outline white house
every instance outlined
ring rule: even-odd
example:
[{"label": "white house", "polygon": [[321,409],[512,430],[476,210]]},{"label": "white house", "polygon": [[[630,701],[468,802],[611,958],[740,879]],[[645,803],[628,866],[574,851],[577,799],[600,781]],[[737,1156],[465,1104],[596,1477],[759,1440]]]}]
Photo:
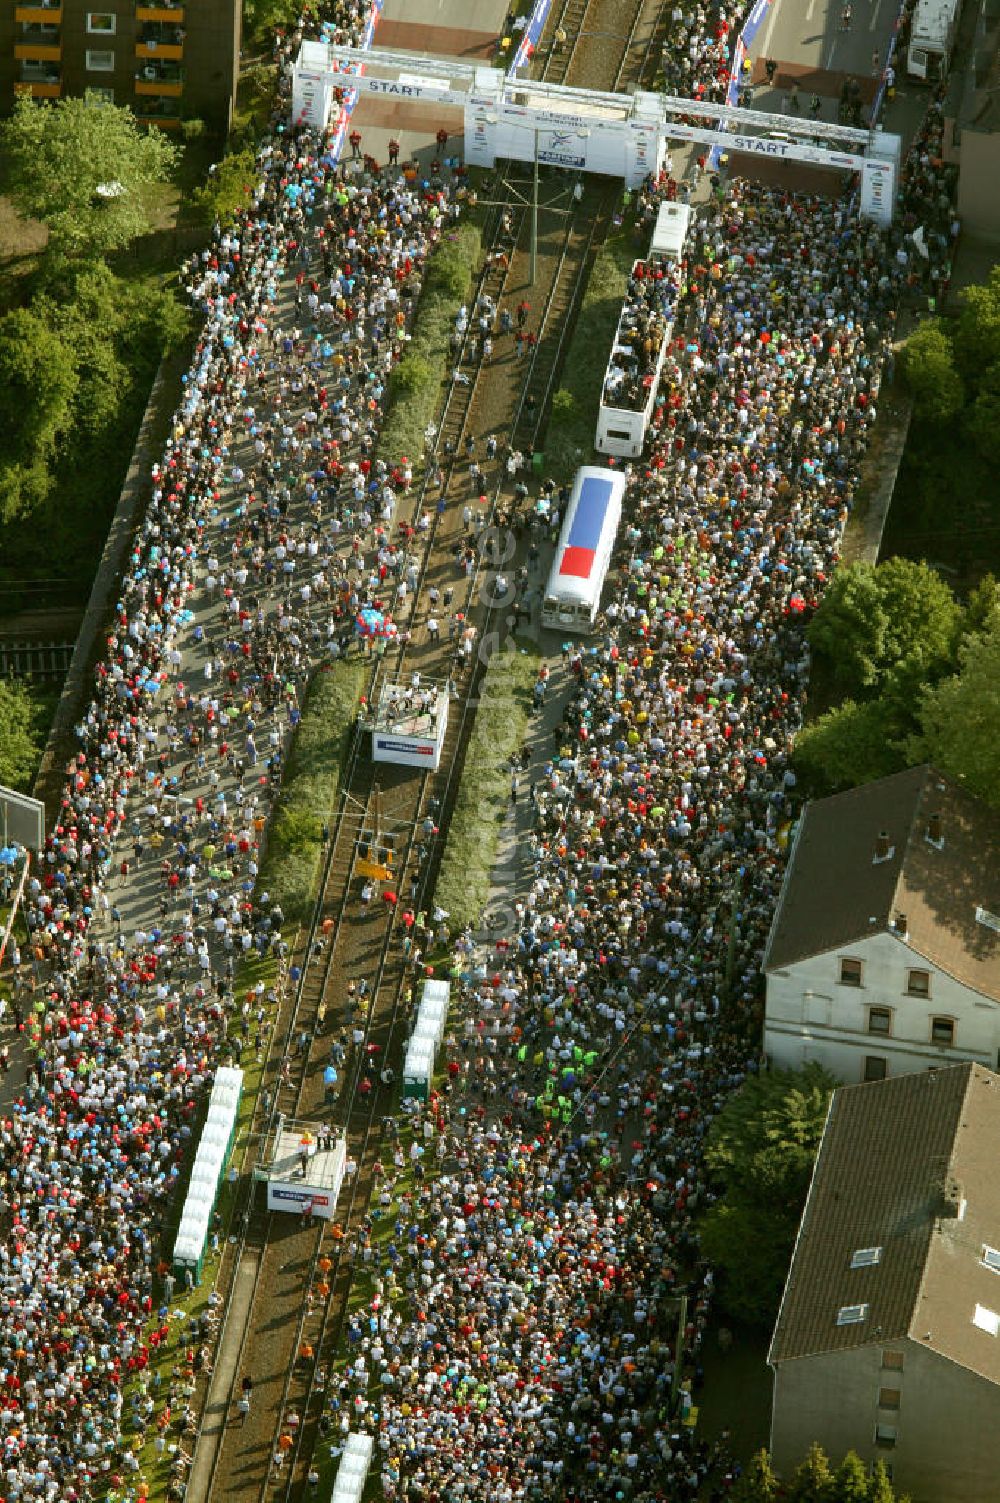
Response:
[{"label": "white house", "polygon": [[925,765],[807,805],[797,828],[765,956],[766,990],[764,1050],[774,1067],[795,1068],[815,1059],[844,1081],[874,1080],[967,1059],[1000,1070],[1000,816],[935,769]]}]

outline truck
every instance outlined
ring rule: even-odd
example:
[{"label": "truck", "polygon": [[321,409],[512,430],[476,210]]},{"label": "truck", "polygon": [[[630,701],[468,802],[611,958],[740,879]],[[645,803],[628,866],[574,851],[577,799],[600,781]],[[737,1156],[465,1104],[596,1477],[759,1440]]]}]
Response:
[{"label": "truck", "polygon": [[962,0],[918,0],[913,16],[907,50],[906,69],[910,77],[933,84],[943,78],[948,71]]}]

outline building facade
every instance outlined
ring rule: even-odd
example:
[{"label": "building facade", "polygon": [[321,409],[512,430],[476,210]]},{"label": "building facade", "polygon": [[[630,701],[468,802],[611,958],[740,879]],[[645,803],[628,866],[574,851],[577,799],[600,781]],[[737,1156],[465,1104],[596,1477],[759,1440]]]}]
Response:
[{"label": "building facade", "polygon": [[1000,824],[995,813],[931,768],[924,766],[806,806],[797,831],[765,957],[766,991],[764,1050],[772,1066],[795,1069],[814,1059],[846,1082],[875,1080],[967,1059],[1000,1070]]},{"label": "building facade", "polygon": [[43,101],[92,91],[119,105],[131,107],[140,120],[176,129],[184,118],[201,118],[214,129],[225,130],[230,123],[239,70],[241,11],[239,0],[202,0],[196,5],[173,3],[140,4],[135,0],[102,0],[103,10],[88,9],[78,0],[50,0],[46,3],[23,4],[11,3],[0,9],[0,112],[9,112],[18,91]]},{"label": "building facade", "polygon": [[771,1448],[778,1473],[788,1478],[815,1441],[838,1461],[852,1448],[870,1466],[883,1460],[900,1495],[909,1494],[914,1503],[987,1503],[998,1496],[1000,1429],[994,1421],[1000,1400],[1000,1193],[994,1164],[1000,1133],[1000,1077],[975,1065],[966,1064],[865,1085],[845,1086],[834,1093],[768,1358],[774,1375]]}]

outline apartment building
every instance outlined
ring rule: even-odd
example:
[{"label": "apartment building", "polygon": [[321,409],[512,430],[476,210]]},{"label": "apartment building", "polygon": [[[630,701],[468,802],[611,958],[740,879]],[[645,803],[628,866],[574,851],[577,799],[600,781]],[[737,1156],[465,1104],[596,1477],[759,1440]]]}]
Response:
[{"label": "apartment building", "polygon": [[200,0],[196,5],[159,0],[153,5],[130,0],[99,0],[104,9],[89,9],[79,0],[44,0],[40,3],[20,4],[5,0],[0,5],[0,112],[9,112],[18,91],[43,101],[93,91],[116,104],[132,108],[141,120],[175,130],[185,118],[201,118],[213,128],[226,129],[230,122],[238,75],[241,27],[241,0]]},{"label": "apartment building", "polygon": [[835,1090],[769,1354],[775,1381],[771,1447],[778,1473],[789,1478],[814,1441],[837,1459],[853,1448],[868,1466],[883,1460],[898,1491],[919,1503],[994,1503],[1000,1493],[1000,1428],[996,1423],[1000,1393],[1000,1188],[995,1167],[1000,1128],[1000,1076],[968,1062],[953,1067]]}]

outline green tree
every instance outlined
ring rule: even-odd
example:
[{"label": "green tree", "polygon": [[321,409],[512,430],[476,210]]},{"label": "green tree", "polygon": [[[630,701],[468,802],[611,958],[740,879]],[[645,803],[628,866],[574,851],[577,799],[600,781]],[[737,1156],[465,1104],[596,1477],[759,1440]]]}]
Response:
[{"label": "green tree", "polygon": [[0,462],[29,464],[38,456],[48,453],[69,423],[77,384],[75,353],[58,332],[45,309],[17,308],[0,318]]},{"label": "green tree", "polygon": [[870,1482],[867,1470],[857,1453],[852,1450],[848,1452],[836,1471],[834,1493],[837,1503],[868,1503]]},{"label": "green tree", "polygon": [[952,661],[960,626],[960,610],[948,586],[927,564],[895,556],[876,566],[862,562],[837,570],[808,630],[811,647],[831,677],[847,693],[863,697],[888,686],[900,694],[946,669]]},{"label": "green tree", "polygon": [[702,1219],[698,1228],[704,1253],[720,1270],[720,1303],[737,1319],[768,1326],[776,1313],[835,1079],[814,1063],[800,1072],[776,1071],[750,1077],[717,1116],[706,1141],[705,1161],[720,1197]]},{"label": "green tree", "polygon": [[908,740],[907,749],[911,762],[930,760],[936,767],[962,781],[968,790],[994,806],[1000,806],[1000,695],[996,689],[1000,681],[1000,611],[992,612],[983,631],[971,635],[959,649],[959,671],[924,691],[919,710],[920,732]]},{"label": "green tree", "polygon": [[803,728],[797,736],[794,751],[795,767],[807,795],[820,796],[843,790],[892,774],[907,764],[899,740],[912,728],[902,723],[892,704],[881,700],[861,703],[849,698]]},{"label": "green tree", "polygon": [[939,426],[952,421],[964,404],[964,391],[962,381],[955,367],[952,344],[940,320],[930,319],[923,322],[907,340],[901,353],[900,370],[913,396],[915,417],[920,421]]},{"label": "green tree", "polygon": [[230,225],[239,212],[247,207],[260,175],[256,163],[256,154],[251,148],[225,155],[210,171],[205,184],[194,191],[191,198],[210,225],[217,221],[224,226]]},{"label": "green tree", "polygon": [[995,362],[981,376],[978,392],[966,412],[964,420],[964,431],[983,459],[992,463],[1000,454],[1000,363]]},{"label": "green tree", "polygon": [[29,790],[39,763],[48,717],[47,703],[21,680],[0,681],[0,782],[21,791]]},{"label": "green tree", "polygon": [[952,340],[954,355],[960,377],[966,381],[972,390],[977,390],[984,375],[1000,358],[1000,267],[994,265],[986,282],[963,289],[959,297],[960,309]]},{"label": "green tree", "polygon": [[1000,581],[991,573],[987,573],[972,590],[967,599],[962,624],[963,633],[967,636],[980,631],[985,627],[992,613],[1000,608]]},{"label": "green tree", "polygon": [[[884,1462],[880,1458],[875,1464],[874,1470],[870,1481],[867,1496],[868,1503],[896,1503],[896,1495],[892,1484],[889,1479]],[[904,1499],[899,1503],[905,1503]]]},{"label": "green tree", "polygon": [[825,1452],[819,1444],[813,1443],[805,1459],[797,1469],[785,1495],[789,1503],[834,1503],[837,1498],[834,1475]]},{"label": "green tree", "polygon": [[168,179],[180,150],[158,131],[142,132],[130,111],[89,96],[71,97],[41,105],[21,96],[8,120],[0,128],[0,152],[6,160],[6,188],[19,211],[44,223],[49,229],[51,251],[71,256],[101,256],[125,246],[150,227],[146,203],[149,190]]},{"label": "green tree", "polygon": [[774,1503],[779,1495],[779,1485],[771,1464],[770,1456],[766,1449],[761,1449],[750,1458],[733,1490],[731,1495],[735,1503]]}]

